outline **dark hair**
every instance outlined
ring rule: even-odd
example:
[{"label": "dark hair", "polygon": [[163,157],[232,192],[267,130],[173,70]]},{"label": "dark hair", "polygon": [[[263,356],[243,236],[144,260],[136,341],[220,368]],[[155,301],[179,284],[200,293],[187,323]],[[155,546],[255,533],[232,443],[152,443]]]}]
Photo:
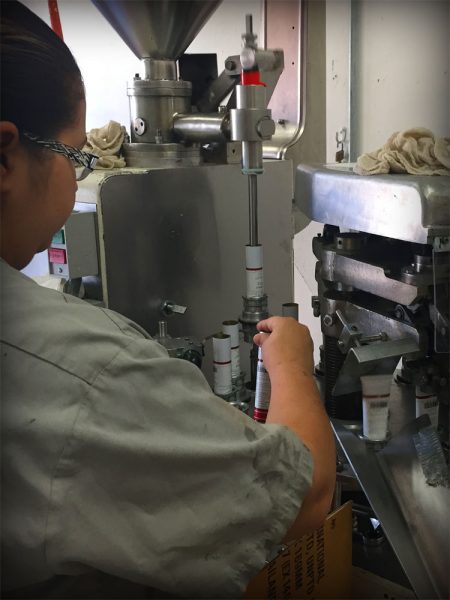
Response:
[{"label": "dark hair", "polygon": [[62,40],[37,16],[22,4],[14,0],[1,1],[1,32],[0,47],[1,69],[1,120],[13,122],[21,132],[27,131],[44,138],[55,138],[61,130],[71,125],[75,120],[79,102],[84,96],[84,88],[81,73],[71,52]]}]

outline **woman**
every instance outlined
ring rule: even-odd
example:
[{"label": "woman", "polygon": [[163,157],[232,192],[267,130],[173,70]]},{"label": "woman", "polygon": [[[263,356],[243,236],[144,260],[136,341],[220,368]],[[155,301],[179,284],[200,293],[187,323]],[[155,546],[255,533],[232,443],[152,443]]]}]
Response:
[{"label": "woman", "polygon": [[80,151],[85,141],[85,100],[81,74],[68,48],[46,25],[20,3],[2,3],[1,181],[2,377],[2,524],[3,597],[146,597],[164,594],[174,597],[238,597],[279,543],[318,526],[326,515],[333,491],[334,447],[328,420],[323,410],[312,375],[312,345],[307,329],[290,319],[272,318],[261,324],[255,342],[264,346],[265,362],[273,384],[268,425],[260,425],[214,396],[199,370],[188,362],[173,359],[138,326],[112,311],[95,308],[81,300],[43,288],[18,272],[40,251],[48,247],[54,233],[64,224],[74,205],[77,177],[87,175],[96,158]]}]

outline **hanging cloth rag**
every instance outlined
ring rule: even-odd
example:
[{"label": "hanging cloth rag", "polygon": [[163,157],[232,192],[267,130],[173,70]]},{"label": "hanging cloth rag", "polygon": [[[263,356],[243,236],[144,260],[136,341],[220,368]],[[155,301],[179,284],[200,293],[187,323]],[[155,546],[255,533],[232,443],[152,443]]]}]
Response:
[{"label": "hanging cloth rag", "polygon": [[84,150],[99,157],[96,164],[95,169],[109,169],[118,168],[126,166],[125,159],[119,155],[126,133],[125,127],[114,121],[109,121],[109,123],[100,128],[95,128],[87,133],[87,141]]},{"label": "hanging cloth rag", "polygon": [[401,132],[394,132],[383,147],[375,151],[363,155],[358,158],[353,170],[360,175],[370,175],[392,173],[405,173],[417,175],[450,175],[450,137],[435,137],[431,131],[424,128],[417,127]]}]

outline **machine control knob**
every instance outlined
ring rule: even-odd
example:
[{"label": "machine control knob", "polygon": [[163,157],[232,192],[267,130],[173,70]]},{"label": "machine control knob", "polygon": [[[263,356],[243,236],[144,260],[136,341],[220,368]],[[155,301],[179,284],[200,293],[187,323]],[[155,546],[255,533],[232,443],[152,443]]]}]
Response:
[{"label": "machine control knob", "polygon": [[133,128],[135,133],[140,136],[144,134],[145,133],[147,128],[145,120],[139,117],[138,117],[134,120],[133,124]]},{"label": "machine control knob", "polygon": [[257,132],[261,139],[266,140],[270,139],[275,132],[275,124],[273,120],[268,116],[267,116],[260,119],[257,124],[256,127]]}]

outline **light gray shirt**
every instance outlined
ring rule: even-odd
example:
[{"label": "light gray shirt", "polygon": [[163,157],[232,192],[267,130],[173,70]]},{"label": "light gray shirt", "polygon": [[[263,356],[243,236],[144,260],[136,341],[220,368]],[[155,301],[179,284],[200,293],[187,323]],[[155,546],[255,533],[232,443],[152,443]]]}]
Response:
[{"label": "light gray shirt", "polygon": [[31,585],[59,575],[81,576],[99,572],[182,597],[239,598],[250,578],[262,567],[295,518],[312,480],[312,460],[308,450],[287,427],[258,424],[213,394],[200,370],[189,362],[169,358],[164,348],[151,339],[139,326],[112,311],[93,307],[89,303],[42,287],[1,261],[2,453],[2,538],[3,588],[8,589]]}]

